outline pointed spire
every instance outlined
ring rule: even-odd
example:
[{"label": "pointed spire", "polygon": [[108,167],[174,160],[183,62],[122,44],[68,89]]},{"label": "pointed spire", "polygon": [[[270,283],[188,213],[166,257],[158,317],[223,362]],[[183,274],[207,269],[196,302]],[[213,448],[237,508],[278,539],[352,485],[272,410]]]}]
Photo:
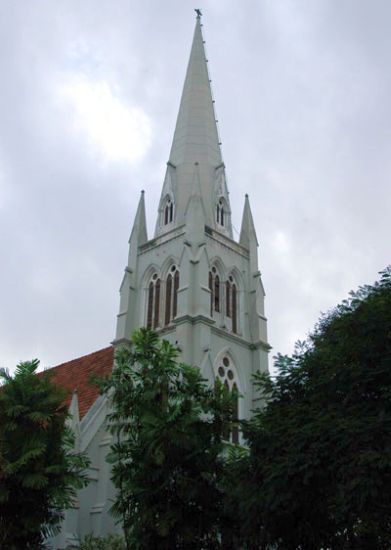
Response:
[{"label": "pointed spire", "polygon": [[193,165],[196,162],[205,163],[214,167],[218,166],[222,161],[221,152],[209,76],[208,71],[200,20],[201,13],[197,9],[197,17],[192,46],[174,136],[169,161],[175,166],[186,163]]},{"label": "pointed spire", "polygon": [[[193,40],[176,126],[161,197],[155,235],[161,235],[187,222],[186,217],[186,209],[193,194],[194,176],[194,165],[198,163],[198,177],[200,197],[203,205],[205,225],[215,229],[232,239],[232,229],[228,191],[225,175],[225,167],[222,158],[213,101],[201,27],[201,11],[196,9],[197,16]],[[166,223],[162,213],[164,202],[169,198],[174,204],[174,218],[172,223]],[[217,206],[221,203],[226,214],[223,224],[217,219]]]},{"label": "pointed spire", "polygon": [[133,226],[129,241],[130,244],[133,240],[136,240],[138,246],[144,243],[148,240],[147,231],[145,209],[144,191],[142,189],[137,210],[135,217]]},{"label": "pointed spire", "polygon": [[243,213],[242,220],[240,235],[240,244],[249,249],[250,249],[252,243],[258,246],[258,244],[255,227],[251,210],[248,195],[247,193],[245,196],[245,201]]}]

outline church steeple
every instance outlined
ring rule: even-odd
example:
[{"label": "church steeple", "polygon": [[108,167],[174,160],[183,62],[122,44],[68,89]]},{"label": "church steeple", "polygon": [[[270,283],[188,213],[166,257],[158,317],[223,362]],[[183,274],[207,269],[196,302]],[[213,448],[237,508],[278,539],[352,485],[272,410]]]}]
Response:
[{"label": "church steeple", "polygon": [[228,388],[237,389],[241,397],[237,404],[240,418],[248,418],[258,396],[253,386],[252,375],[259,371],[267,371],[267,354],[269,350],[264,309],[264,291],[258,266],[257,239],[249,202],[246,196],[239,242],[233,241],[229,197],[221,151],[201,24],[201,15],[197,10],[197,18],[181,100],[158,211],[155,238],[148,240],[145,221],[144,196],[141,196],[129,245],[129,257],[120,291],[121,296],[115,345],[129,344],[132,332],[140,326],[151,327],[164,337],[177,344],[181,351],[181,360],[189,364],[198,365],[204,376],[213,384],[217,377]]},{"label": "church steeple", "polygon": [[[129,251],[120,288],[120,300],[114,348],[132,348],[132,334],[141,327],[152,328],[162,338],[178,347],[179,360],[199,368],[202,378],[209,381],[211,391],[217,381],[232,394],[233,419],[250,419],[262,396],[254,383],[254,374],[268,371],[267,322],[264,309],[264,291],[258,266],[257,239],[249,202],[246,196],[239,242],[232,240],[229,199],[216,122],[202,34],[201,13],[197,10],[197,17],[190,57],[160,203],[155,238],[148,238],[143,191],[140,198],[129,241]],[[109,510],[117,492],[112,483],[112,471],[104,456],[113,441],[107,414],[111,411],[110,396],[100,395],[80,422],[77,395],[74,391],[70,408],[70,424],[77,434],[76,449],[85,450],[91,461],[90,473],[95,487],[78,495],[78,509],[66,514],[61,533],[51,544],[57,549],[72,546],[93,530],[94,535],[118,532]],[[106,363],[112,362],[112,350],[107,348],[68,364],[74,374],[76,362],[82,371],[108,372]],[[241,436],[235,422],[223,437],[233,444],[240,443]],[[84,388],[84,396],[90,401],[88,388]],[[247,139],[242,133],[239,139]]]},{"label": "church steeple", "polygon": [[156,236],[186,223],[186,212],[188,201],[193,194],[194,172],[195,164],[198,168],[200,182],[201,198],[206,215],[206,224],[232,238],[231,213],[225,175],[225,167],[223,162],[212,93],[202,33],[201,14],[198,9],[192,45],[178,115],[159,207],[159,211],[156,229]]},{"label": "church steeple", "polygon": [[175,167],[185,163],[194,166],[195,162],[216,167],[222,163],[222,158],[211,89],[201,27],[201,20],[198,14],[196,22],[190,56],[185,79],[169,160]]}]

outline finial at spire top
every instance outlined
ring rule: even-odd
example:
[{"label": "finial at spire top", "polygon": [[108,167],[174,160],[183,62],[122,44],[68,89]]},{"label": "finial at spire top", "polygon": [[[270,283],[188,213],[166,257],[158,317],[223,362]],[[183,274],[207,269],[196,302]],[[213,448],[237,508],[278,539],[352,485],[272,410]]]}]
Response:
[{"label": "finial at spire top", "polygon": [[200,19],[202,15],[201,9],[195,9],[195,11],[197,15],[197,19]]}]

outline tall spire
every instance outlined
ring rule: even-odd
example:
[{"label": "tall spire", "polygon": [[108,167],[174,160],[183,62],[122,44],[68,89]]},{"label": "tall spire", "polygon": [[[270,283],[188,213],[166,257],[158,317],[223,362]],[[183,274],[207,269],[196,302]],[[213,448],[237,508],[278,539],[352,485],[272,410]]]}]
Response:
[{"label": "tall spire", "polygon": [[169,160],[175,167],[186,162],[194,166],[194,162],[206,163],[215,167],[221,164],[222,160],[209,77],[202,33],[200,12],[198,10],[192,46],[174,135]]},{"label": "tall spire", "polygon": [[[186,223],[186,211],[189,200],[193,194],[194,170],[196,164],[199,175],[200,198],[205,214],[205,225],[214,229],[232,238],[231,212],[217,125],[201,27],[201,11],[196,9],[197,16],[192,45],[176,125],[164,183],[161,196],[155,234],[159,235]],[[165,214],[167,207],[171,208],[173,203],[173,216]]]}]

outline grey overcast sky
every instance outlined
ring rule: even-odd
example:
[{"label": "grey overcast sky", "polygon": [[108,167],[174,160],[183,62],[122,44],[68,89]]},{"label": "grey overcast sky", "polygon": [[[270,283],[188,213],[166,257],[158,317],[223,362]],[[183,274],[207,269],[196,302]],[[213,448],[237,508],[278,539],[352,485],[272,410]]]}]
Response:
[{"label": "grey overcast sky", "polygon": [[113,338],[119,301],[118,291],[127,257],[127,244],[140,191],[145,188],[149,231],[151,237],[182,88],[195,22],[194,6],[203,8],[204,33],[230,191],[234,225],[239,228],[245,192],[249,193],[260,244],[260,263],[265,289],[270,342],[274,352],[292,352],[295,340],[304,338],[321,314],[345,298],[350,290],[376,279],[378,271],[391,262],[391,0],[204,0],[199,4],[185,0],[82,0],[0,0],[0,237],[1,271],[0,300],[0,365],[12,368],[18,361],[38,357],[45,368],[107,346]]}]

